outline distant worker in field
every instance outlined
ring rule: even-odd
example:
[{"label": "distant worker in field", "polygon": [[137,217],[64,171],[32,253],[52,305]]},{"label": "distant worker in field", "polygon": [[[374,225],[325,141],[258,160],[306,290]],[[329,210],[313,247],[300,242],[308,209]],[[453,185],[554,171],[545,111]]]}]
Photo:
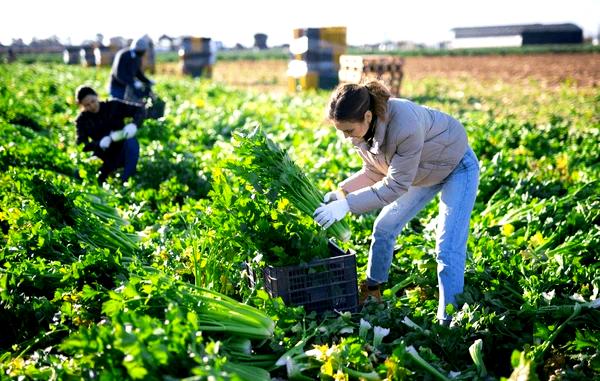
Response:
[{"label": "distant worker in field", "polygon": [[132,101],[141,102],[142,98],[147,95],[154,82],[147,78],[144,74],[142,68],[142,60],[144,55],[149,48],[150,44],[150,38],[146,35],[133,41],[129,48],[123,48],[116,53],[112,66],[111,71],[109,87],[109,93],[112,98]]},{"label": "distant worker in field", "polygon": [[13,49],[11,48],[9,48],[7,52],[7,63],[12,63],[16,61],[16,56]]},{"label": "distant worker in field", "polygon": [[339,86],[333,93],[329,103],[328,117],[345,138],[350,139],[364,162],[362,169],[339,184],[339,189],[325,194],[324,204],[314,212],[315,221],[326,228],[349,213],[360,214],[382,208],[374,223],[367,267],[366,282],[361,283],[361,299],[371,296],[380,299],[380,286],[387,281],[397,238],[404,226],[440,192],[436,247],[439,300],[437,316],[441,325],[449,325],[452,317],[445,310],[449,304],[456,306],[456,296],[463,292],[467,242],[471,215],[479,184],[479,166],[477,157],[469,146],[465,129],[461,123],[445,113],[417,104],[405,99],[392,98],[388,89],[380,81],[371,81],[364,84],[347,84]]},{"label": "distant worker in field", "polygon": [[98,184],[103,184],[108,176],[120,168],[124,168],[121,181],[126,182],[136,171],[140,148],[136,135],[138,128],[142,125],[145,115],[144,107],[118,100],[112,100],[104,102],[99,102],[97,93],[90,87],[86,86],[80,86],[75,93],[81,111],[76,119],[77,135],[77,144],[84,144],[83,152],[91,152],[103,161],[98,178]]}]

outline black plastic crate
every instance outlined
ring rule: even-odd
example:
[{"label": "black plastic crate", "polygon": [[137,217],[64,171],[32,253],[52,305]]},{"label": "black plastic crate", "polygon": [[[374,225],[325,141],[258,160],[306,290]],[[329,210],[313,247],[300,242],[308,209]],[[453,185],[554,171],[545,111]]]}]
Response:
[{"label": "black plastic crate", "polygon": [[[273,297],[280,297],[287,305],[304,306],[306,311],[315,311],[320,314],[326,311],[346,311],[355,312],[358,307],[358,294],[356,264],[356,258],[354,253],[345,253],[330,240],[329,247],[332,257],[313,261],[307,264],[279,267],[267,266],[262,269],[265,290]],[[255,274],[250,267],[248,270],[251,283],[255,283]]]}]

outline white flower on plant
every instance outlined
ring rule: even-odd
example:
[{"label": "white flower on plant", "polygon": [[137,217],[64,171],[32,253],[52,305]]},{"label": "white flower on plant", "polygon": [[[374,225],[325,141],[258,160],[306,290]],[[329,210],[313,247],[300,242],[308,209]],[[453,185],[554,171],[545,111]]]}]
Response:
[{"label": "white flower on plant", "polygon": [[542,292],[542,296],[547,302],[551,302],[552,300],[555,296],[555,290],[551,290],[550,292]]},{"label": "white flower on plant", "polygon": [[367,321],[361,318],[360,323],[359,333],[359,337],[365,340],[366,340],[367,335],[368,331],[372,328],[372,325]]},{"label": "white flower on plant", "polygon": [[303,353],[309,357],[313,357],[317,359],[318,360],[322,360],[326,358],[325,353],[322,352],[320,348],[312,348],[314,349],[310,349],[307,351]]},{"label": "white flower on plant", "polygon": [[375,326],[374,329],[374,333],[373,346],[376,347],[380,345],[381,345],[383,338],[387,336],[390,332],[390,328],[384,328],[379,326]]},{"label": "white flower on plant", "polygon": [[576,293],[570,296],[571,301],[572,300],[580,302],[585,303],[586,301],[584,297],[578,293]]},{"label": "white flower on plant", "polygon": [[322,345],[313,345],[313,349],[304,352],[306,356],[313,357],[323,362],[327,360],[334,353],[338,350],[337,344],[330,347],[326,344]]}]

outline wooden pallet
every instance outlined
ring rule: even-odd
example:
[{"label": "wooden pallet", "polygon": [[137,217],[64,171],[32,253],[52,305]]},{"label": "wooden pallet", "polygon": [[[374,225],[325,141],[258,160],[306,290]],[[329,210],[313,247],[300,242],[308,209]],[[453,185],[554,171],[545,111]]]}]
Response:
[{"label": "wooden pallet", "polygon": [[404,59],[402,57],[379,55],[368,56],[354,55],[340,55],[340,66],[339,75],[340,83],[359,83],[364,80],[370,78],[376,78],[382,80],[388,87],[394,96],[399,96],[403,74]]}]

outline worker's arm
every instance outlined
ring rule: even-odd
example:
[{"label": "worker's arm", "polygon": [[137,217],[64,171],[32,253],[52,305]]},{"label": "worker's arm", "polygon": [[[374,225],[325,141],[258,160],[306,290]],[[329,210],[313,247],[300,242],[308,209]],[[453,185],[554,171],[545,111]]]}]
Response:
[{"label": "worker's arm", "polygon": [[146,84],[151,84],[152,82],[146,77],[141,69],[142,68],[139,68],[136,73],[136,77],[141,81]]},{"label": "worker's arm", "polygon": [[365,162],[362,169],[340,183],[339,186],[346,194],[350,193],[368,186],[370,186],[381,180],[384,176],[384,174],[379,173],[373,166]]}]

